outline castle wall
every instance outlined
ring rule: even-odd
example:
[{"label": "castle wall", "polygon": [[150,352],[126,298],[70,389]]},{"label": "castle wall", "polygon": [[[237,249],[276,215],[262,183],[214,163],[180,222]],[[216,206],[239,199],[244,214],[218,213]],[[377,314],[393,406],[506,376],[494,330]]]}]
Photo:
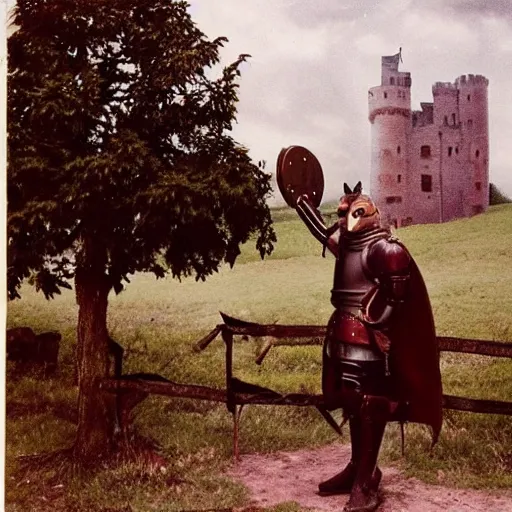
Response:
[{"label": "castle wall", "polygon": [[459,120],[458,103],[458,90],[455,84],[438,82],[432,87],[432,91],[434,102],[434,125],[441,127],[448,127],[457,128]]},{"label": "castle wall", "polygon": [[441,191],[441,184],[439,168],[440,160],[438,130],[434,125],[430,124],[413,130],[410,139],[409,181],[410,185],[408,190],[411,208],[403,214],[409,219],[409,223],[434,223],[440,221]]},{"label": "castle wall", "polygon": [[460,127],[447,127],[441,128],[439,139],[441,159],[439,163],[443,182],[441,221],[443,222],[469,215],[467,196],[469,187],[469,183],[467,169],[467,158]]},{"label": "castle wall", "polygon": [[[413,217],[414,223],[443,222],[466,215],[465,206],[468,186],[463,167],[464,155],[463,157],[459,103],[459,92],[456,86],[450,83],[438,83],[433,86],[432,124],[426,128],[417,127],[413,128],[413,139],[414,151],[411,160],[410,171],[415,177],[415,183],[421,183],[421,175],[432,176],[433,189],[431,193],[426,192],[416,185],[410,192],[414,195],[418,194],[422,204]],[[428,160],[420,156],[422,145],[430,145],[432,157]]]}]

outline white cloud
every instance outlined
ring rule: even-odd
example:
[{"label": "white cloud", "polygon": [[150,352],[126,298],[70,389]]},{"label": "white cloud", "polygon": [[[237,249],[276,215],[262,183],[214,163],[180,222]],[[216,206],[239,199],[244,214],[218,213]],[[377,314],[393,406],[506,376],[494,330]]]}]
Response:
[{"label": "white cloud", "polygon": [[447,51],[445,50],[452,47],[455,51],[459,48],[464,48],[465,53],[471,53],[475,51],[478,45],[478,32],[473,31],[467,22],[449,17],[445,13],[421,12],[416,12],[405,12],[403,18],[402,32],[404,40],[413,42],[414,44],[421,45],[423,50],[433,49]]},{"label": "white cloud", "polygon": [[375,33],[367,33],[356,39],[354,44],[355,50],[365,55],[372,56],[376,56],[380,57],[384,48],[388,47],[388,42],[383,35]]}]

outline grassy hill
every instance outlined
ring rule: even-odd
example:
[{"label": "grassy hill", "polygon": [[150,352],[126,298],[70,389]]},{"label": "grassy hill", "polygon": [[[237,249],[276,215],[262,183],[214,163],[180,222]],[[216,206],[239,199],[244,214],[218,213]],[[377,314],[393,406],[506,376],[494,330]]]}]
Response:
[{"label": "grassy hill", "polygon": [[[321,248],[290,208],[273,211],[278,241],[274,254],[263,262],[249,242],[232,270],[226,267],[202,284],[188,278],[180,282],[138,273],[124,292],[110,298],[109,325],[112,337],[126,348],[125,371],[157,372],[175,381],[223,386],[223,345],[217,340],[202,354],[191,353],[191,345],[220,321],[218,310],[249,320],[263,322],[326,324],[332,310],[329,300],[334,261],[331,257],[321,258]],[[91,479],[69,481],[52,502],[53,510],[101,510],[130,502],[133,510],[166,510],[240,505],[244,499],[244,490],[220,477],[218,472],[229,459],[231,447],[231,417],[222,406],[153,396],[137,408],[136,424],[141,433],[159,442],[165,455],[174,462],[170,471],[177,484],[169,485],[170,474],[147,476],[137,467],[107,468]],[[397,230],[397,236],[406,244],[422,271],[430,293],[438,334],[512,341],[512,204],[493,206],[485,214],[440,225],[414,226]],[[37,497],[45,493],[53,474],[31,475],[29,484],[19,484],[22,472],[15,456],[60,448],[72,443],[76,426],[72,421],[77,392],[73,385],[73,352],[77,311],[73,293],[66,291],[50,303],[27,286],[23,288],[21,300],[9,304],[8,326],[31,326],[35,331],[58,330],[63,336],[58,377],[44,382],[31,377],[15,378],[13,367],[8,366],[7,399],[7,488],[8,510],[43,510]],[[388,426],[383,454],[388,463],[398,463],[410,473],[435,483],[439,469],[444,472],[444,483],[463,486],[512,487],[512,422],[506,416],[478,415],[447,411],[440,442],[431,455],[428,451],[429,435],[423,428],[413,425],[406,427],[406,457],[401,459],[397,428]],[[336,439],[314,409],[251,406],[243,413],[241,435],[241,452],[268,451],[319,445]],[[320,391],[321,348],[274,348],[261,368],[254,364],[258,341],[238,341],[235,347],[235,373],[242,378],[282,390]],[[465,355],[442,354],[442,368],[445,393],[478,398],[512,400],[512,361]]]}]

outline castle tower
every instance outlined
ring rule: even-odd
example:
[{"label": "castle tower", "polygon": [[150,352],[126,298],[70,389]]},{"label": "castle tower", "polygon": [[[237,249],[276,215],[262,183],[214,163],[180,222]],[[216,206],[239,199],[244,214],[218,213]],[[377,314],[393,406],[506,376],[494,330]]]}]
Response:
[{"label": "castle tower", "polygon": [[411,78],[409,72],[400,72],[398,69],[401,53],[395,55],[382,57],[381,72],[381,85],[370,88],[368,93],[369,113],[369,118],[371,125],[371,169],[370,192],[381,212],[383,220],[396,226],[400,225],[407,207],[408,175],[407,171],[408,161],[408,139],[411,128],[411,101],[410,96]]},{"label": "castle tower", "polygon": [[432,150],[432,160],[420,162],[425,165],[416,165],[417,170],[421,168],[421,173],[432,175],[432,192],[428,194],[423,193],[423,201],[419,218],[427,222],[444,222],[467,215],[467,195],[468,183],[467,174],[464,169],[465,156],[461,130],[459,102],[459,92],[456,84],[449,82],[436,82],[432,87],[433,101],[433,127],[425,133],[416,133],[413,139],[419,143],[431,144]]},{"label": "castle tower", "polygon": [[486,210],[489,205],[489,141],[488,118],[488,81],[483,75],[461,75],[455,82],[459,91],[459,103],[461,130],[467,159],[465,169],[468,184],[467,197],[469,210],[468,215],[479,213]]},{"label": "castle tower", "polygon": [[432,86],[433,102],[421,103],[421,111],[411,111],[410,93],[411,81],[410,74],[398,70],[400,54],[382,57],[381,85],[369,89],[369,117],[372,139],[370,192],[380,210],[384,222],[396,226],[443,222],[480,213],[487,209],[489,201],[489,159],[487,79],[480,75],[463,75],[452,82],[437,82]]}]

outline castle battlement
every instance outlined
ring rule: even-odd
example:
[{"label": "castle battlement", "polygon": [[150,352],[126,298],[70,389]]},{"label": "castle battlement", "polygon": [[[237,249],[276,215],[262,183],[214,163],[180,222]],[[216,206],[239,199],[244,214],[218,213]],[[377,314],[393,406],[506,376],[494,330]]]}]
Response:
[{"label": "castle battlement", "polygon": [[458,87],[455,83],[447,82],[436,82],[432,87],[432,92],[434,96],[437,95],[444,94],[449,95],[453,95],[457,94]]},{"label": "castle battlement", "polygon": [[469,74],[460,76],[453,82],[437,82],[432,85],[433,102],[421,102],[421,110],[411,110],[410,101],[411,76],[409,72],[398,71],[401,53],[381,58],[381,85],[369,88],[368,103],[372,139],[370,192],[380,210],[384,221],[396,226],[426,223],[436,223],[477,214],[487,209],[489,198],[488,192],[489,150],[487,93],[488,79],[481,75]]},{"label": "castle battlement", "polygon": [[436,82],[432,87],[433,92],[435,91],[439,93],[442,93],[446,91],[457,91],[462,86],[482,86],[487,87],[489,82],[487,78],[482,75],[477,75],[469,74],[460,76],[453,82]]},{"label": "castle battlement", "polygon": [[477,75],[470,74],[466,75],[461,75],[455,80],[455,84],[459,87],[462,85],[485,86],[487,87],[489,82],[487,78],[482,75]]}]

